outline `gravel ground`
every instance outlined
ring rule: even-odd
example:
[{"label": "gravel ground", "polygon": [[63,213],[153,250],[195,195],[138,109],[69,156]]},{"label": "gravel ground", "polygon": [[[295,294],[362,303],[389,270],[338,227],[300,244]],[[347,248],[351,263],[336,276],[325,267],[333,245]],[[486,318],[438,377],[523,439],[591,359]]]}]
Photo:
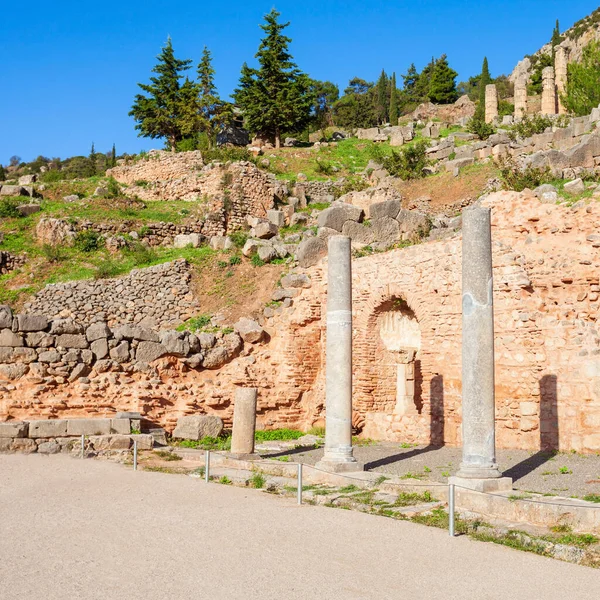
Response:
[{"label": "gravel ground", "polygon": [[78,460],[66,456],[0,455],[0,578],[2,599],[151,600],[205,598],[220,600],[363,600],[367,599],[490,600],[518,599],[523,600],[598,600],[599,571],[463,537],[451,539],[446,531],[356,512],[309,505],[297,506],[294,500],[273,496],[260,491],[215,484],[183,476],[137,471],[102,460]]},{"label": "gravel ground", "polygon": [[[501,470],[508,476],[513,478],[515,488],[521,490],[569,497],[573,496],[582,497],[589,494],[600,494],[600,455],[584,455],[568,453],[538,453],[519,450],[499,450],[497,458]],[[369,470],[401,476],[411,473],[422,479],[445,483],[449,474],[453,475],[458,470],[461,460],[462,449],[449,447],[435,448],[422,446],[405,448],[396,443],[378,443],[378,444],[355,447],[354,455]],[[291,460],[314,465],[323,455],[323,449],[304,451],[298,448],[294,450],[281,451],[281,455],[289,454]]]}]

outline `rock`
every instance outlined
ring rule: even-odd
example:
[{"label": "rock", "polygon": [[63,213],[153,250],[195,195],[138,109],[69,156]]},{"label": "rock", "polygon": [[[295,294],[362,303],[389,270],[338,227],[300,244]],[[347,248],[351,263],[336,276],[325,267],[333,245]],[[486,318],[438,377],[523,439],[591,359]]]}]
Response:
[{"label": "rock", "polygon": [[131,325],[124,325],[117,328],[112,332],[117,341],[121,341],[122,339],[146,341],[159,342],[159,335],[150,329],[144,327]]},{"label": "rock", "polygon": [[56,363],[60,361],[61,357],[60,353],[56,350],[52,349],[44,352],[41,352],[38,357],[39,362],[51,364],[52,363]]},{"label": "rock", "polygon": [[78,195],[74,194],[72,195],[70,195],[63,197],[63,201],[66,202],[70,203],[71,202],[75,202],[79,200],[80,199]]},{"label": "rock", "polygon": [[24,204],[17,206],[17,210],[21,216],[28,216],[36,213],[42,210],[40,205],[34,203],[32,204]]},{"label": "rock", "polygon": [[306,226],[308,222],[308,217],[306,214],[302,213],[294,213],[291,217],[290,221],[290,225],[293,226],[295,225]]},{"label": "rock", "polygon": [[261,222],[256,225],[251,232],[253,237],[261,239],[269,239],[277,235],[278,229],[273,223],[267,222]]},{"label": "rock", "polygon": [[56,337],[55,343],[56,347],[68,348],[85,349],[89,347],[89,345],[85,335],[81,334],[64,334]]},{"label": "rock", "polygon": [[41,218],[36,227],[36,235],[37,239],[40,244],[46,244],[52,246],[71,245],[75,236],[75,233],[70,223],[63,219]]},{"label": "rock", "polygon": [[397,220],[400,224],[401,233],[426,235],[429,231],[431,227],[430,221],[426,214],[420,212],[415,210],[411,210],[401,209],[401,210],[397,217]]},{"label": "rock", "polygon": [[550,184],[544,184],[539,186],[533,190],[534,194],[539,198],[545,193],[550,192],[557,192],[557,188],[554,186]]},{"label": "rock", "polygon": [[18,181],[19,185],[25,186],[26,185],[31,185],[35,183],[37,179],[37,175],[35,174],[30,174],[28,175],[24,175],[20,177],[19,177]]},{"label": "rock", "polygon": [[20,347],[24,346],[23,338],[20,336],[14,333],[9,329],[2,329],[0,332],[0,346],[5,347]]},{"label": "rock", "polygon": [[230,237],[226,236],[212,236],[210,240],[210,247],[214,250],[228,250],[233,248],[233,243]]},{"label": "rock", "polygon": [[388,245],[392,245],[401,240],[400,224],[394,219],[387,216],[372,221],[372,228],[374,239],[378,242]]},{"label": "rock", "polygon": [[130,358],[129,351],[129,342],[126,341],[122,341],[115,347],[111,349],[109,353],[112,360],[114,360],[119,363],[123,363],[128,362]]},{"label": "rock", "polygon": [[17,322],[17,327],[19,332],[27,332],[44,331],[48,326],[48,320],[44,315],[30,314],[19,314],[16,316]]},{"label": "rock", "polygon": [[270,263],[274,259],[278,258],[278,254],[274,247],[263,245],[258,248],[258,255],[261,260],[266,263]]},{"label": "rock", "polygon": [[84,418],[80,419],[67,419],[67,436],[79,436],[84,435],[88,436],[107,435],[111,433],[111,419],[107,418]]},{"label": "rock", "polygon": [[160,342],[168,354],[176,356],[184,357],[188,355],[190,351],[190,344],[184,332],[179,332],[170,330],[172,331],[160,331]]},{"label": "rock", "polygon": [[474,164],[474,158],[460,158],[462,159],[457,159],[445,162],[445,168],[447,172],[454,172],[457,168],[460,172],[460,170],[466,166]]},{"label": "rock", "polygon": [[7,380],[12,381],[18,380],[28,373],[29,368],[26,364],[18,363],[13,364],[0,364],[0,377]]},{"label": "rock", "polygon": [[369,245],[375,241],[375,234],[373,228],[364,224],[351,221],[347,221],[344,225],[342,231],[343,235],[346,235],[350,237],[354,243],[360,244]]},{"label": "rock", "polygon": [[78,363],[73,370],[68,378],[69,382],[73,382],[80,378],[88,375],[91,370],[89,366],[83,363]]},{"label": "rock", "polygon": [[248,318],[241,318],[234,326],[235,332],[236,330],[245,343],[258,343],[263,339],[265,332],[258,322]]},{"label": "rock", "polygon": [[327,227],[335,230],[341,233],[344,223],[347,221],[352,221],[359,222],[362,218],[364,213],[362,209],[351,204],[337,203],[326,209],[319,214],[317,221],[318,227]]},{"label": "rock", "polygon": [[200,246],[202,239],[202,235],[195,233],[190,234],[180,234],[175,236],[173,244],[174,248],[185,248],[189,246],[196,248]]},{"label": "rock", "polygon": [[[320,227],[317,233],[317,237],[321,239],[326,241],[330,237],[333,235],[338,235],[341,233],[336,230],[331,228],[325,227]],[[311,231],[305,232],[305,237],[314,237]]]},{"label": "rock", "polygon": [[304,274],[288,274],[281,279],[281,285],[285,288],[305,288],[307,289],[311,287],[311,281],[308,275]]},{"label": "rock", "polygon": [[570,194],[574,195],[583,193],[585,190],[585,185],[582,179],[578,178],[565,184],[564,187],[564,191]]},{"label": "rock", "polygon": [[108,343],[107,339],[99,339],[92,342],[90,346],[92,352],[97,361],[106,358],[109,352]]},{"label": "rock", "polygon": [[216,339],[215,335],[208,333],[201,333],[197,335],[200,345],[203,350],[208,349],[214,347],[216,343]]},{"label": "rock", "polygon": [[206,437],[218,438],[223,430],[223,422],[220,417],[213,415],[191,415],[178,418],[177,424],[172,434],[173,438],[198,441]]},{"label": "rock", "polygon": [[28,430],[29,426],[27,422],[21,421],[9,421],[5,422],[0,422],[0,438],[27,438],[28,434]]},{"label": "rock", "polygon": [[57,454],[61,452],[61,445],[56,441],[53,440],[39,444],[37,451],[40,454]]},{"label": "rock", "polygon": [[103,339],[108,339],[112,333],[106,323],[102,322],[98,322],[89,326],[86,330],[85,334],[88,341],[92,342]]},{"label": "rock", "polygon": [[259,240],[250,239],[246,241],[246,242],[242,250],[242,254],[247,257],[251,257],[253,255],[258,252],[258,249],[266,244],[266,242]]},{"label": "rock", "polygon": [[7,305],[0,305],[0,328],[12,328],[13,317],[11,308]]},{"label": "rock", "polygon": [[312,237],[302,241],[299,245],[296,255],[296,258],[302,268],[306,268],[316,265],[327,253],[327,243],[319,237]]},{"label": "rock", "polygon": [[67,334],[82,334],[84,331],[84,327],[80,324],[71,319],[56,319],[51,322],[50,334],[56,335]]},{"label": "rock", "polygon": [[203,362],[203,366],[207,369],[218,369],[229,361],[229,356],[227,350],[222,346],[216,346],[208,351],[205,356]]},{"label": "rock", "polygon": [[297,297],[301,292],[297,289],[292,289],[278,288],[273,292],[271,296],[271,300],[278,302],[283,300],[287,298],[293,298]]},{"label": "rock", "polygon": [[283,211],[278,210],[267,210],[267,218],[269,222],[273,224],[277,227],[283,227],[285,224],[285,216]]},{"label": "rock", "polygon": [[50,420],[30,421],[29,426],[29,437],[33,439],[40,438],[49,438],[62,437],[66,436],[67,430],[67,420],[62,419],[58,420]]},{"label": "rock", "polygon": [[371,219],[376,219],[385,217],[389,217],[396,220],[401,208],[401,199],[398,198],[372,204],[369,208],[369,215]]},{"label": "rock", "polygon": [[23,187],[19,185],[2,185],[0,188],[0,196],[12,196],[16,197],[25,195],[24,192]]},{"label": "rock", "polygon": [[136,352],[136,360],[139,362],[143,362],[150,363],[159,358],[167,354],[167,350],[162,344],[149,341],[143,341],[139,343]]}]

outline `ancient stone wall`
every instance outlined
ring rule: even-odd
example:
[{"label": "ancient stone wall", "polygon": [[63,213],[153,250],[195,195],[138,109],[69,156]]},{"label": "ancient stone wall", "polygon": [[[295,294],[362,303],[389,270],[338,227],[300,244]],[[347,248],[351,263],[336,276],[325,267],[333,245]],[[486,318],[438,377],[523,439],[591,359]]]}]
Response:
[{"label": "ancient stone wall", "polygon": [[26,261],[26,255],[16,255],[11,253],[7,251],[0,251],[0,275],[9,273],[18,268],[24,265]]},{"label": "ancient stone wall", "polygon": [[138,324],[142,323],[152,327],[167,327],[179,324],[197,313],[199,309],[190,288],[191,274],[189,266],[183,259],[143,269],[134,270],[124,277],[116,279],[85,280],[49,285],[36,294],[33,300],[24,306],[28,312],[45,315],[51,319],[62,318],[73,318],[85,325],[100,321],[106,321],[111,326],[129,323]]}]

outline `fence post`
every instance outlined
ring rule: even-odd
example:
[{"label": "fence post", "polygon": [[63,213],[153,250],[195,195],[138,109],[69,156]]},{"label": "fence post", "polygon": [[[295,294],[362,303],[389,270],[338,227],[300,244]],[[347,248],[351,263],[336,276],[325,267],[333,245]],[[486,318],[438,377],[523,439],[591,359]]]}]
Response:
[{"label": "fence post", "polygon": [[302,504],[302,487],[303,489],[302,480],[302,470],[303,466],[302,463],[298,463],[297,468],[297,504],[300,505]]},{"label": "fence post", "polygon": [[210,451],[206,449],[205,456],[205,482],[209,484],[210,478],[210,473],[209,475],[210,469]]},{"label": "fence post", "polygon": [[137,472],[138,452],[138,444],[137,439],[134,439],[133,460],[133,470]]},{"label": "fence post", "polygon": [[85,436],[83,433],[81,436],[81,459],[84,459],[85,457]]},{"label": "fence post", "polygon": [[455,537],[455,484],[449,484],[449,495],[448,499],[449,507],[449,533],[451,537]]}]

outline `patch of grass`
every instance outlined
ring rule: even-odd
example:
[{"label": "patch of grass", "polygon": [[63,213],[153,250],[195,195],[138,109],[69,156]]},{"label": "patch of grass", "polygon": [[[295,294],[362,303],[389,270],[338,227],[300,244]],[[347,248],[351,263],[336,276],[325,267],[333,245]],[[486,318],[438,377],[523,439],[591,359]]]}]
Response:
[{"label": "patch of grass", "polygon": [[421,494],[417,493],[409,493],[403,492],[399,494],[394,504],[396,506],[410,506],[418,504],[434,502],[437,500],[433,497],[429,491],[425,491],[425,492]]},{"label": "patch of grass", "polygon": [[222,451],[228,451],[231,447],[231,435],[225,435],[218,438],[206,437],[200,440],[171,440],[171,443],[176,446],[186,448]]},{"label": "patch of grass", "polygon": [[265,265],[266,263],[261,259],[257,253],[254,253],[251,258],[251,264],[255,267],[261,267]]},{"label": "patch of grass", "polygon": [[163,450],[159,450],[154,452],[154,454],[163,460],[171,462],[172,461],[178,461],[182,460],[182,457],[170,451]]},{"label": "patch of grass", "polygon": [[589,494],[585,496],[584,495],[583,500],[590,502],[596,503],[600,503],[600,494]]},{"label": "patch of grass", "polygon": [[565,475],[569,475],[573,473],[568,467],[564,466],[563,466],[559,468],[559,470],[560,474]]},{"label": "patch of grass", "polygon": [[425,479],[423,475],[419,473],[408,472],[399,477],[401,478],[399,479],[415,479],[420,480]]},{"label": "patch of grass", "polygon": [[232,481],[226,476],[222,476],[216,481],[219,483],[225,485],[231,485],[232,483]]},{"label": "patch of grass", "polygon": [[376,479],[374,483],[376,486],[380,485],[386,481],[390,479],[390,478],[383,475],[382,475]]},{"label": "patch of grass", "polygon": [[306,434],[320,437],[324,437],[325,435],[325,428],[323,427],[311,427]]},{"label": "patch of grass", "polygon": [[250,482],[253,488],[257,489],[261,489],[264,487],[266,480],[262,472],[254,472],[250,480]]},{"label": "patch of grass", "polygon": [[340,488],[340,493],[346,494],[356,492],[360,490],[360,488],[353,484],[350,484],[350,485]]},{"label": "patch of grass", "polygon": [[280,429],[265,431],[255,431],[255,439],[257,442],[272,441],[277,441],[296,440],[305,435],[304,432],[297,430],[282,428],[284,429]]},{"label": "patch of grass", "polygon": [[527,499],[531,498],[531,496],[527,494],[512,494],[507,497],[509,501],[514,502],[520,500]]},{"label": "patch of grass", "polygon": [[212,315],[207,314],[203,314],[193,317],[178,327],[177,331],[186,331],[196,332],[204,329],[211,325]]},{"label": "patch of grass", "polygon": [[417,444],[406,443],[408,442],[404,442],[400,444],[400,448],[405,449],[409,449],[417,446],[415,445]]},{"label": "patch of grass", "polygon": [[290,456],[286,455],[285,456],[269,457],[271,460],[275,460],[281,462],[291,462],[291,460]]},{"label": "patch of grass", "polygon": [[357,436],[353,436],[352,441],[353,445],[361,447],[365,447],[370,446],[377,444],[377,441],[370,438],[361,438]]}]

